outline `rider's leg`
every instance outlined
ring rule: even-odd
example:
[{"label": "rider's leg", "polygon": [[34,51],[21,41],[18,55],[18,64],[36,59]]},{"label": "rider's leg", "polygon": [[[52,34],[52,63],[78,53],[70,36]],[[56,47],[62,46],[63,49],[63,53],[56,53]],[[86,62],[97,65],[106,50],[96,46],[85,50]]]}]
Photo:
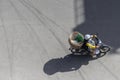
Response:
[{"label": "rider's leg", "polygon": [[97,50],[94,49],[90,50],[90,54],[93,58],[98,57],[96,55],[96,51]]},{"label": "rider's leg", "polygon": [[94,49],[94,50],[91,54],[92,57],[95,58],[98,56],[96,55],[100,53],[99,49]]}]

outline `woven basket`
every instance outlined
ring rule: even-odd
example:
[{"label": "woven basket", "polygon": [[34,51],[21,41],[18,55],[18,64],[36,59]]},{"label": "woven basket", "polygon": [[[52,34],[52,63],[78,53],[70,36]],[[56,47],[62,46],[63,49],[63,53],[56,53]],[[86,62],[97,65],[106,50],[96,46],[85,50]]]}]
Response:
[{"label": "woven basket", "polygon": [[[75,48],[75,49],[78,49],[81,48],[82,45],[83,45],[83,41],[80,42],[76,42],[75,37],[79,34],[82,37],[83,40],[84,38],[82,34],[76,31],[74,32],[69,36],[68,42],[69,42],[70,45],[71,46],[71,48]],[[76,43],[75,43],[76,42]]]}]

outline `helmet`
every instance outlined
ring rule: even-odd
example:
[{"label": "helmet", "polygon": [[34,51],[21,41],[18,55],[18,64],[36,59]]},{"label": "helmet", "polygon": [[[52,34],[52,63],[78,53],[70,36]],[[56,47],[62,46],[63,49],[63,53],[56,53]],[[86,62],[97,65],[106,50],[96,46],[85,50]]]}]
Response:
[{"label": "helmet", "polygon": [[87,40],[91,38],[91,35],[90,34],[86,34],[85,36],[85,40]]}]

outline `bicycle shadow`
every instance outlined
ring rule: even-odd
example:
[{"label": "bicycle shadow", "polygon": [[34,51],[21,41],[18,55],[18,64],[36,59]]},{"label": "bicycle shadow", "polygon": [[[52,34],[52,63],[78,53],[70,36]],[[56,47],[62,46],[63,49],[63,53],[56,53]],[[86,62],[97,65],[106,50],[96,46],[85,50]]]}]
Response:
[{"label": "bicycle shadow", "polygon": [[91,56],[87,55],[86,57],[86,55],[82,56],[84,55],[79,56],[81,55],[77,56],[70,54],[71,55],[67,55],[63,58],[58,58],[49,60],[44,66],[43,70],[46,74],[51,75],[52,75],[58,72],[66,72],[78,70],[82,65],[88,65],[89,61],[94,60]]}]

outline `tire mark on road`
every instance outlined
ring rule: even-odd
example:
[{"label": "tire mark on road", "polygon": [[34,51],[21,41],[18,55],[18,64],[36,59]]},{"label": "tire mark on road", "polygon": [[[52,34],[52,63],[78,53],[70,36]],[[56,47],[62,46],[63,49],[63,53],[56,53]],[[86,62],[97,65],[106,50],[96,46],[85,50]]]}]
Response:
[{"label": "tire mark on road", "polygon": [[47,28],[53,35],[60,44],[61,45],[61,49],[62,47],[66,54],[67,52],[68,54],[68,50],[62,42],[58,37],[57,34],[56,36],[54,31],[51,31],[53,30],[49,28],[47,24],[48,23],[46,23],[41,19],[45,19],[41,16],[41,17],[34,12],[37,12],[32,10],[35,8],[31,9],[33,8],[29,5],[27,5],[27,4],[24,0],[24,2],[20,0],[19,0],[22,4],[32,12],[41,23],[45,26],[46,26],[46,30]]},{"label": "tire mark on road", "polygon": [[113,76],[116,80],[120,80],[108,67],[103,63],[99,60],[96,60],[102,65],[103,65],[104,68]]},{"label": "tire mark on road", "polygon": [[[47,55],[41,54],[41,57],[42,57],[42,55],[45,56],[49,59],[49,55],[43,44],[42,43],[38,35],[37,34],[34,29],[31,27],[31,25],[27,24],[27,21],[24,22],[24,21],[21,21],[24,24],[26,29],[29,31],[30,34],[31,34],[30,36],[33,38],[33,33],[35,35],[36,38],[38,43],[39,42],[39,44],[41,44],[41,46],[38,45],[35,45],[38,48],[39,51],[39,48],[43,48],[41,50],[43,50],[43,52],[47,53]],[[15,6],[12,2],[11,0],[8,1],[10,2],[14,9],[14,8],[18,16],[20,18],[20,21],[21,19],[24,19],[24,16],[22,14],[21,15],[17,8]],[[43,62],[45,61],[42,58],[40,58],[42,60],[40,61],[40,65],[43,66],[44,64]],[[59,80],[58,76],[56,76],[56,79]],[[33,40],[34,44],[37,44]],[[49,80],[49,76],[47,76]],[[42,47],[41,47],[42,46]],[[44,57],[43,57],[44,58]]]},{"label": "tire mark on road", "polygon": [[84,72],[79,70],[78,71],[78,72],[80,75],[82,79],[82,80],[86,80],[85,77],[84,77],[82,72]]},{"label": "tire mark on road", "polygon": [[[7,31],[4,25],[4,21],[2,17],[1,19],[2,25],[3,31],[4,29],[4,34],[6,41],[7,48],[8,56],[9,63],[10,67],[10,80],[13,80],[13,54],[14,53],[10,52],[9,41],[7,40],[9,40],[8,36]],[[12,48],[13,50],[13,46],[12,44]]]},{"label": "tire mark on road", "polygon": [[[29,25],[27,21],[24,21],[26,22],[21,21],[26,27],[26,28],[29,32],[31,35],[32,38],[34,36],[32,35],[33,33],[36,37],[40,45],[41,43],[42,47],[37,45],[36,47],[39,49],[39,48],[43,48],[41,49],[46,53],[48,54],[46,55],[45,56],[49,58],[49,55],[46,49],[45,48],[45,47],[41,41],[35,30],[34,30],[30,24]],[[11,0],[9,0],[11,4],[17,13],[17,14],[20,19],[24,19],[24,16],[21,14],[20,13]],[[41,59],[41,66],[45,64],[42,64],[44,61]],[[60,77],[56,76],[56,79],[59,80],[59,78]],[[45,54],[40,54],[43,55]],[[34,42],[34,41],[33,40],[33,42]],[[48,77],[49,79],[49,76]]]},{"label": "tire mark on road", "polygon": [[[31,35],[29,35],[33,38],[32,34],[34,34],[35,35],[37,40],[39,41],[36,41],[40,43],[38,44],[41,44],[42,47],[34,45],[39,49],[40,48],[42,48],[42,50],[48,54],[48,53],[44,46],[39,38],[39,37],[32,27],[30,26],[32,25],[27,24],[26,20],[24,23],[24,21],[20,21],[25,25],[25,27],[29,32]],[[20,13],[11,0],[8,0],[15,10],[20,20],[24,20],[24,16],[21,14]],[[45,62],[42,60],[41,58],[41,62]],[[46,55],[47,57],[49,56],[47,55]],[[34,41],[33,42],[36,44]]]},{"label": "tire mark on road", "polygon": [[[69,32],[65,31],[64,28],[63,28],[53,20],[45,15],[34,6],[33,3],[32,3],[29,1],[22,0],[25,1],[23,2],[27,4],[26,5],[30,6],[32,9],[33,7],[33,11],[34,10],[39,14],[38,18],[41,14],[41,18],[45,20],[49,20],[51,22],[55,25],[57,25],[54,27],[57,27],[64,31],[66,34],[69,34]],[[47,23],[43,22],[46,24],[49,24]],[[52,27],[52,26],[51,25],[51,27]]]}]

